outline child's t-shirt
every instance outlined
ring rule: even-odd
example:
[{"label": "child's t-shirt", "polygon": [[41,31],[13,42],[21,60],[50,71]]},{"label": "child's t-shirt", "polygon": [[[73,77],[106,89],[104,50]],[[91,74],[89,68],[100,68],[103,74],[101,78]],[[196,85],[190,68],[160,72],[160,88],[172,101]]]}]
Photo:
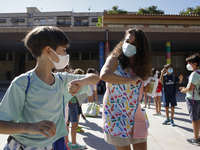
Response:
[{"label": "child's t-shirt", "polygon": [[[193,71],[189,77],[189,80],[187,86],[188,87],[190,83],[194,84],[196,86],[197,90],[195,88],[194,93],[194,100],[200,100],[200,97],[198,92],[196,91],[199,90],[200,86],[200,75],[198,73],[194,72]],[[188,98],[189,99],[193,99],[193,89],[192,91],[186,92],[186,100]],[[195,70],[198,71],[200,72],[200,69]]]},{"label": "child's t-shirt", "polygon": [[[65,72],[59,73],[54,74],[55,78],[55,81],[53,85],[49,85],[45,83],[35,74],[34,69],[28,72],[30,76],[30,84],[27,95],[25,92],[28,83],[28,79],[27,74],[23,74],[15,78],[12,82],[4,96],[2,101],[0,105],[0,120],[7,121],[17,122],[19,123],[23,122],[30,123],[36,123],[44,120],[48,120],[54,122],[56,126],[56,134],[54,137],[48,138],[40,134],[35,135],[31,135],[27,133],[17,134],[12,135],[16,140],[26,146],[39,148],[40,147],[44,147],[50,145],[60,138],[68,134],[66,127],[64,118],[63,113],[63,93],[65,97],[65,106],[72,97],[68,90],[68,83],[73,80],[85,77],[85,75],[77,75],[69,74]],[[80,94],[88,92],[88,87],[86,84],[79,93]],[[59,77],[58,74],[62,77],[62,81]]]},{"label": "child's t-shirt", "polygon": [[176,75],[172,74],[168,75],[169,74],[165,74],[163,77],[163,83],[164,87],[163,85],[164,91],[164,93],[167,94],[175,94],[176,92],[176,88],[175,84],[180,81],[178,77]]}]

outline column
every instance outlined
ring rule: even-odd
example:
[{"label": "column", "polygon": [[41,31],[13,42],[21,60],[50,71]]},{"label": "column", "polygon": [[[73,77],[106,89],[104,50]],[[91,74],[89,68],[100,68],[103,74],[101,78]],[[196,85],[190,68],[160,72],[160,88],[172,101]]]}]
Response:
[{"label": "column", "polygon": [[166,62],[167,64],[171,64],[171,56],[170,43],[169,41],[166,41]]}]

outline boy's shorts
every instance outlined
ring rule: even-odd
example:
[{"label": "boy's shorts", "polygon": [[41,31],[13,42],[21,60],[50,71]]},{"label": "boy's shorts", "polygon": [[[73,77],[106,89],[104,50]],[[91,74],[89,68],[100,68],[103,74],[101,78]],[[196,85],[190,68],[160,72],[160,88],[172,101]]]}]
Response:
[{"label": "boy's shorts", "polygon": [[10,142],[5,145],[4,150],[33,150],[31,149],[38,150],[53,150],[53,146],[51,145],[48,146],[43,148],[35,148],[24,146],[17,142],[16,140],[12,139]]},{"label": "boy's shorts", "polygon": [[66,122],[71,122],[73,125],[73,123],[77,123],[78,121],[78,110],[77,103],[69,103],[68,117],[68,121]]},{"label": "boy's shorts", "polygon": [[169,107],[169,102],[171,105],[172,106],[177,106],[176,97],[175,93],[173,94],[167,94],[163,93],[163,102],[164,106]]},{"label": "boy's shorts", "polygon": [[189,114],[191,121],[196,121],[200,119],[200,100],[194,100],[194,104],[193,105],[193,100],[189,99],[187,99],[186,102],[189,113]]}]

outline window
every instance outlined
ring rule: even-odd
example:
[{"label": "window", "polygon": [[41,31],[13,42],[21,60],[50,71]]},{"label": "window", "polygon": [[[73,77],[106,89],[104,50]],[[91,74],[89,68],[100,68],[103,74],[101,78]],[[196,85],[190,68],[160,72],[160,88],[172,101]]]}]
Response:
[{"label": "window", "polygon": [[47,18],[47,22],[53,22],[54,20],[54,18]]},{"label": "window", "polygon": [[13,23],[16,23],[20,20],[17,18],[12,18],[10,21]]},{"label": "window", "polygon": [[19,19],[20,24],[21,23],[24,23],[25,21],[25,19],[21,19],[23,18]]},{"label": "window", "polygon": [[82,53],[82,60],[89,60],[90,58],[89,57],[90,53]]},{"label": "window", "polygon": [[46,18],[40,18],[40,25],[46,25]]},{"label": "window", "polygon": [[98,18],[92,18],[92,22],[98,22]]},{"label": "window", "polygon": [[6,23],[6,19],[0,19],[0,23]]},{"label": "window", "polygon": [[71,53],[70,58],[72,60],[79,60],[79,53]]},{"label": "window", "polygon": [[12,53],[1,53],[0,56],[0,61],[12,61]]},{"label": "window", "polygon": [[33,18],[33,14],[29,14],[29,18]]}]

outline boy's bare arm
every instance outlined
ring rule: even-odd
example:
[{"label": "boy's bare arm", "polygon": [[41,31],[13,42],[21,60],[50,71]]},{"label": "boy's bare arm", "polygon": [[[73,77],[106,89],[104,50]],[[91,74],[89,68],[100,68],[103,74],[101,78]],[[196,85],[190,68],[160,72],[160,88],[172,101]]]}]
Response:
[{"label": "boy's bare arm", "polygon": [[34,135],[37,134],[41,134],[49,138],[54,136],[56,133],[56,127],[54,123],[50,121],[45,120],[37,123],[21,123],[9,122],[0,120],[0,134],[17,134],[26,133]]},{"label": "boy's bare arm", "polygon": [[72,96],[73,96],[79,92],[84,85],[95,85],[100,80],[98,76],[94,74],[87,74],[87,75],[86,77],[81,79],[77,79],[72,81],[68,84],[68,90],[70,94],[71,92]]},{"label": "boy's bare arm", "polygon": [[160,82],[163,86],[163,75],[165,74],[166,70],[166,68],[163,68],[161,71]]}]

